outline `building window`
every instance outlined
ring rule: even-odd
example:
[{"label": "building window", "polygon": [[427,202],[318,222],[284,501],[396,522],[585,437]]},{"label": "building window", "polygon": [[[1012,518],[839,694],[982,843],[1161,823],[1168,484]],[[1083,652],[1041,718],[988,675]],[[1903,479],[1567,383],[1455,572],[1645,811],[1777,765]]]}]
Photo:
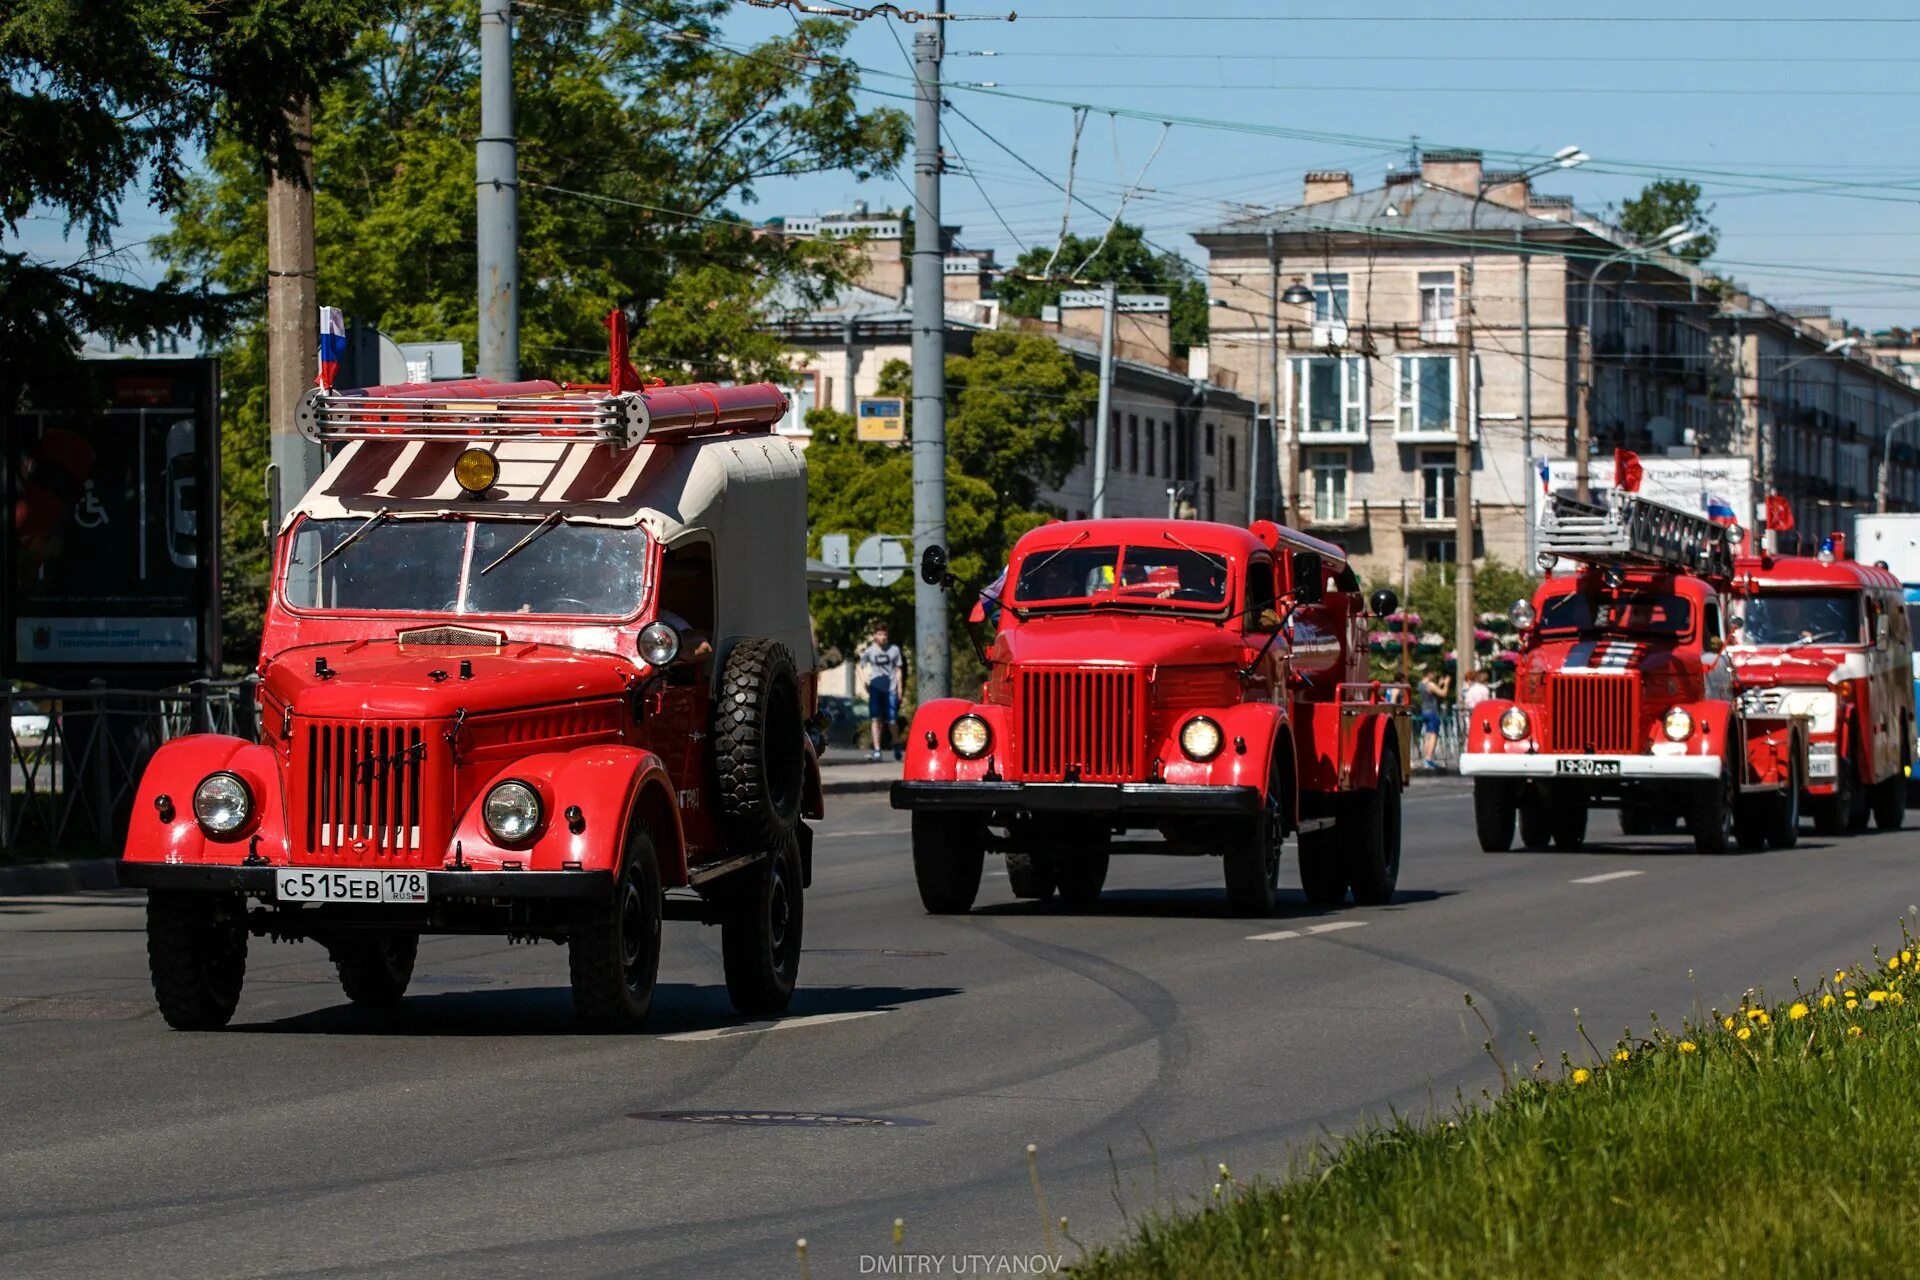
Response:
[{"label": "building window", "polygon": [[1455,562],[1455,540],[1451,538],[1421,538],[1415,545],[1415,555],[1418,560],[1430,564],[1450,565]]},{"label": "building window", "polygon": [[1156,437],[1153,419],[1148,418],[1143,425],[1144,446],[1143,451],[1143,474],[1150,476],[1155,475]]},{"label": "building window", "polygon": [[1293,361],[1297,398],[1297,428],[1303,436],[1337,436],[1364,437],[1366,431],[1365,358],[1354,356],[1298,358]]},{"label": "building window", "polygon": [[1137,415],[1128,414],[1129,472],[1136,474],[1140,473],[1140,435]]},{"label": "building window", "polygon": [[1425,342],[1445,342],[1455,340],[1456,304],[1456,282],[1454,272],[1450,271],[1423,271],[1417,276],[1420,301],[1420,337]]},{"label": "building window", "polygon": [[1173,423],[1167,422],[1161,426],[1162,458],[1162,474],[1168,478],[1176,478],[1177,465],[1174,454]]},{"label": "building window", "polygon": [[1116,472],[1123,464],[1123,439],[1121,429],[1121,414],[1117,411],[1111,411],[1109,428],[1111,440],[1109,467]]},{"label": "building window", "polygon": [[1335,324],[1343,326],[1348,322],[1349,278],[1346,273],[1326,273],[1312,275],[1312,289],[1314,296],[1314,320],[1316,324]]},{"label": "building window", "polygon": [[1453,450],[1423,450],[1418,458],[1421,484],[1421,517],[1424,521],[1435,522],[1454,519],[1456,514],[1455,491],[1456,468]]},{"label": "building window", "polygon": [[1336,449],[1317,449],[1309,451],[1307,461],[1312,486],[1313,514],[1316,524],[1344,524],[1348,514],[1350,454],[1346,448]]},{"label": "building window", "polygon": [[1204,425],[1204,452],[1206,456],[1213,457],[1216,453],[1216,425],[1210,422]]},{"label": "building window", "polygon": [[1225,437],[1225,464],[1224,471],[1227,490],[1231,492],[1237,490],[1237,478],[1239,470],[1237,459],[1237,437],[1229,435]]},{"label": "building window", "polygon": [[1453,412],[1455,397],[1453,378],[1455,358],[1451,356],[1404,356],[1399,359],[1397,430],[1402,434],[1451,433],[1455,428]]},{"label": "building window", "polygon": [[1209,521],[1217,520],[1216,486],[1213,477],[1206,477],[1202,482],[1204,518]]}]

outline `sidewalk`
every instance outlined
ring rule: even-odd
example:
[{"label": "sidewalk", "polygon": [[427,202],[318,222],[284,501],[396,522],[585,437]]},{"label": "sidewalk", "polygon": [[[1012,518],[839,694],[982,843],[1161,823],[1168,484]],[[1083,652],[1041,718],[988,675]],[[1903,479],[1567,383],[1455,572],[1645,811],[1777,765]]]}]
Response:
[{"label": "sidewalk", "polygon": [[829,795],[885,792],[902,774],[902,765],[888,754],[879,762],[869,761],[867,752],[849,748],[830,748],[821,762],[823,792]]}]

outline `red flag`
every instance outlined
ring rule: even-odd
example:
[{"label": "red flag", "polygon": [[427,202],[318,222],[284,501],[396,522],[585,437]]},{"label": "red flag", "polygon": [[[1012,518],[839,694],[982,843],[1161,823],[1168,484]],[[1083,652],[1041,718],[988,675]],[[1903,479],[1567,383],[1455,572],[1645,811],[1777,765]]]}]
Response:
[{"label": "red flag", "polygon": [[628,336],[624,313],[617,308],[610,312],[606,322],[610,335],[609,358],[610,369],[609,376],[610,390],[616,394],[640,389],[645,384],[630,362],[628,354]]},{"label": "red flag", "polygon": [[1639,491],[1643,477],[1643,468],[1637,452],[1621,449],[1615,449],[1614,487],[1626,492],[1635,493]]},{"label": "red flag", "polygon": [[1794,513],[1788,500],[1781,494],[1768,495],[1766,502],[1766,522],[1769,529],[1776,531],[1792,531],[1795,527]]}]

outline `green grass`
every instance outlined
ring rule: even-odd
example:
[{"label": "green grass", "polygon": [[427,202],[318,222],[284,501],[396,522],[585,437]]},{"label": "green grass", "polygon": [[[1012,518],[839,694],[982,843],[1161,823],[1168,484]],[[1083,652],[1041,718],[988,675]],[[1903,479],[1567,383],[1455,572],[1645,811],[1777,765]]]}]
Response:
[{"label": "green grass", "polygon": [[1074,1264],[1080,1277],[1402,1276],[1435,1277],[1875,1276],[1909,1273],[1920,1223],[1920,983],[1909,985],[1915,944],[1907,951],[1771,1006],[1752,1001],[1712,1021],[1598,1050],[1579,1070],[1568,1060],[1511,1078],[1490,1104],[1431,1121],[1378,1123],[1317,1157],[1305,1157],[1278,1183],[1244,1185],[1225,1169],[1213,1195],[1191,1210],[1139,1223],[1134,1240]]}]

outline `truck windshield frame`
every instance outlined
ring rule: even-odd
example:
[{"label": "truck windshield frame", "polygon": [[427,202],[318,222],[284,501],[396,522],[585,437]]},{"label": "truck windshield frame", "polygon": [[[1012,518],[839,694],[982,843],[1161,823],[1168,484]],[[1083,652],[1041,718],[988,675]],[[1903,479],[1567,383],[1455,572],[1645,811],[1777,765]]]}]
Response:
[{"label": "truck windshield frame", "polygon": [[1024,557],[1014,578],[1009,603],[1031,613],[1083,612],[1114,608],[1215,616],[1224,615],[1230,608],[1239,577],[1227,555],[1174,544],[1080,544],[1054,548],[1037,548]]},{"label": "truck windshield frame", "polygon": [[1743,602],[1739,644],[1765,648],[1790,648],[1811,645],[1860,646],[1870,642],[1864,633],[1862,592],[1843,590],[1762,591]]},{"label": "truck windshield frame", "polygon": [[1540,635],[1567,634],[1620,633],[1684,637],[1693,626],[1693,604],[1685,596],[1667,592],[1634,592],[1600,598],[1581,590],[1550,596],[1543,601],[1535,631]]}]

